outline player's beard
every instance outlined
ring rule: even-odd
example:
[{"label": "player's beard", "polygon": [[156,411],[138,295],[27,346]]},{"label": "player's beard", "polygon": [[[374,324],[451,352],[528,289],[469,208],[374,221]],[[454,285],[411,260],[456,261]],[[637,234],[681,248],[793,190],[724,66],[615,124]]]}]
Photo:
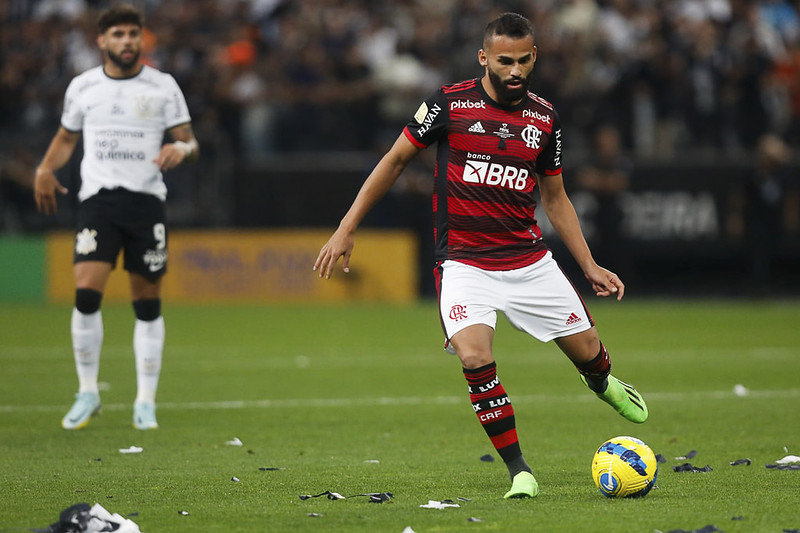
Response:
[{"label": "player's beard", "polygon": [[109,50],[107,50],[108,58],[118,67],[122,70],[126,71],[131,69],[138,64],[140,53],[139,51],[135,51],[131,57],[131,58],[127,60],[123,60],[121,56],[113,53]]},{"label": "player's beard", "polygon": [[532,75],[532,71],[526,78],[515,78],[514,81],[519,81],[522,85],[518,88],[509,88],[506,81],[502,80],[499,75],[488,69],[488,73],[490,81],[498,97],[499,103],[504,104],[512,104],[518,102],[524,97],[528,90]]}]

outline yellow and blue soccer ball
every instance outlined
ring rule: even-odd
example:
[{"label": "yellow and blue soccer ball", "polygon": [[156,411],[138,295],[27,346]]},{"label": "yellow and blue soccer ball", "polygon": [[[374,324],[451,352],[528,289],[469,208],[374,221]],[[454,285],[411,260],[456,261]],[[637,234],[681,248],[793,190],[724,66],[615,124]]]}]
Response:
[{"label": "yellow and blue soccer ball", "polygon": [[649,493],[656,481],[658,470],[658,462],[652,450],[642,441],[636,438],[628,436],[619,436],[608,440],[599,447],[594,456],[592,464],[592,476],[596,486],[603,495],[610,498],[631,498],[642,497]]}]

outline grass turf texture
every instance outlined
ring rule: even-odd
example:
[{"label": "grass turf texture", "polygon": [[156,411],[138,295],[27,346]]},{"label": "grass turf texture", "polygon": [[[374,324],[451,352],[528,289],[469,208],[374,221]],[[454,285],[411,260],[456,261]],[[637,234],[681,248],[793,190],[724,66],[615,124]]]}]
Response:
[{"label": "grass turf texture", "polygon": [[[166,305],[167,343],[159,397],[159,430],[141,433],[130,426],[135,377],[131,344],[133,316],[129,306],[104,305],[105,343],[101,364],[103,412],[84,431],[66,432],[59,425],[76,389],[69,337],[69,308],[54,306],[0,306],[2,379],[1,395],[0,531],[48,526],[65,507],[84,501],[130,517],[146,532],[365,531],[400,532],[408,525],[418,533],[477,531],[613,532],[694,529],[711,524],[726,532],[776,532],[800,526],[800,471],[770,471],[763,466],[791,453],[800,456],[800,302],[640,302],[632,299],[619,304],[594,300],[589,303],[619,377],[636,385],[648,401],[651,419],[641,427],[625,421],[582,386],[573,367],[552,343],[543,345],[499,321],[495,345],[499,374],[514,403],[521,443],[543,491],[536,500],[502,500],[510,484],[504,465],[478,460],[493,449],[472,411],[457,358],[443,353],[435,306],[209,307]],[[669,461],[660,465],[657,488],[642,500],[607,500],[593,486],[589,465],[596,447],[617,434],[638,436]],[[341,501],[297,498],[329,490],[348,496],[372,491],[394,493],[391,503],[369,503],[365,496]],[[675,473],[671,467],[686,462],[673,459],[695,449],[699,454],[688,462],[715,469],[707,473]],[[420,503],[469,497],[458,509],[420,509]],[[117,450],[135,445],[145,448],[142,454],[124,455]],[[738,382],[752,391],[742,398],[732,392]],[[728,466],[739,458],[751,458],[752,466]],[[237,436],[243,447],[224,444]]]}]

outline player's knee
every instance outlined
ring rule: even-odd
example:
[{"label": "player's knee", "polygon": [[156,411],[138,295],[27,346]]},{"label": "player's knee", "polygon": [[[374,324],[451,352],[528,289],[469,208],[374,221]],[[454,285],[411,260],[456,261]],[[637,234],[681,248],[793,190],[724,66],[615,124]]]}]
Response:
[{"label": "player's knee", "polygon": [[458,355],[463,367],[469,369],[480,368],[493,362],[494,360],[491,352],[477,352],[473,351],[462,354],[457,351]]},{"label": "player's knee", "polygon": [[96,312],[100,309],[102,298],[102,293],[93,289],[77,288],[75,296],[75,307],[81,314],[92,314]]},{"label": "player's knee", "polygon": [[143,321],[152,321],[158,318],[161,314],[161,302],[160,298],[155,298],[151,299],[140,299],[132,302],[136,318]]}]

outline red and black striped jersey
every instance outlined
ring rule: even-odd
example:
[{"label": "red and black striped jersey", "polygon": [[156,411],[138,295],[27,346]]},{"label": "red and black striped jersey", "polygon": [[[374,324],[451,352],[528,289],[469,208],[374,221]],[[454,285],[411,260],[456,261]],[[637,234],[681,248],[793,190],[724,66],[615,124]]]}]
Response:
[{"label": "red and black striped jersey", "polygon": [[559,118],[551,103],[531,93],[516,106],[503,106],[493,101],[484,90],[478,78],[456,84],[444,86],[422,104],[404,130],[406,136],[416,147],[425,148],[438,141],[433,202],[436,261],[451,259],[488,270],[510,270],[529,265],[540,259],[548,251],[534,215],[536,204],[533,194],[538,175],[556,175],[561,173],[561,127]]}]

